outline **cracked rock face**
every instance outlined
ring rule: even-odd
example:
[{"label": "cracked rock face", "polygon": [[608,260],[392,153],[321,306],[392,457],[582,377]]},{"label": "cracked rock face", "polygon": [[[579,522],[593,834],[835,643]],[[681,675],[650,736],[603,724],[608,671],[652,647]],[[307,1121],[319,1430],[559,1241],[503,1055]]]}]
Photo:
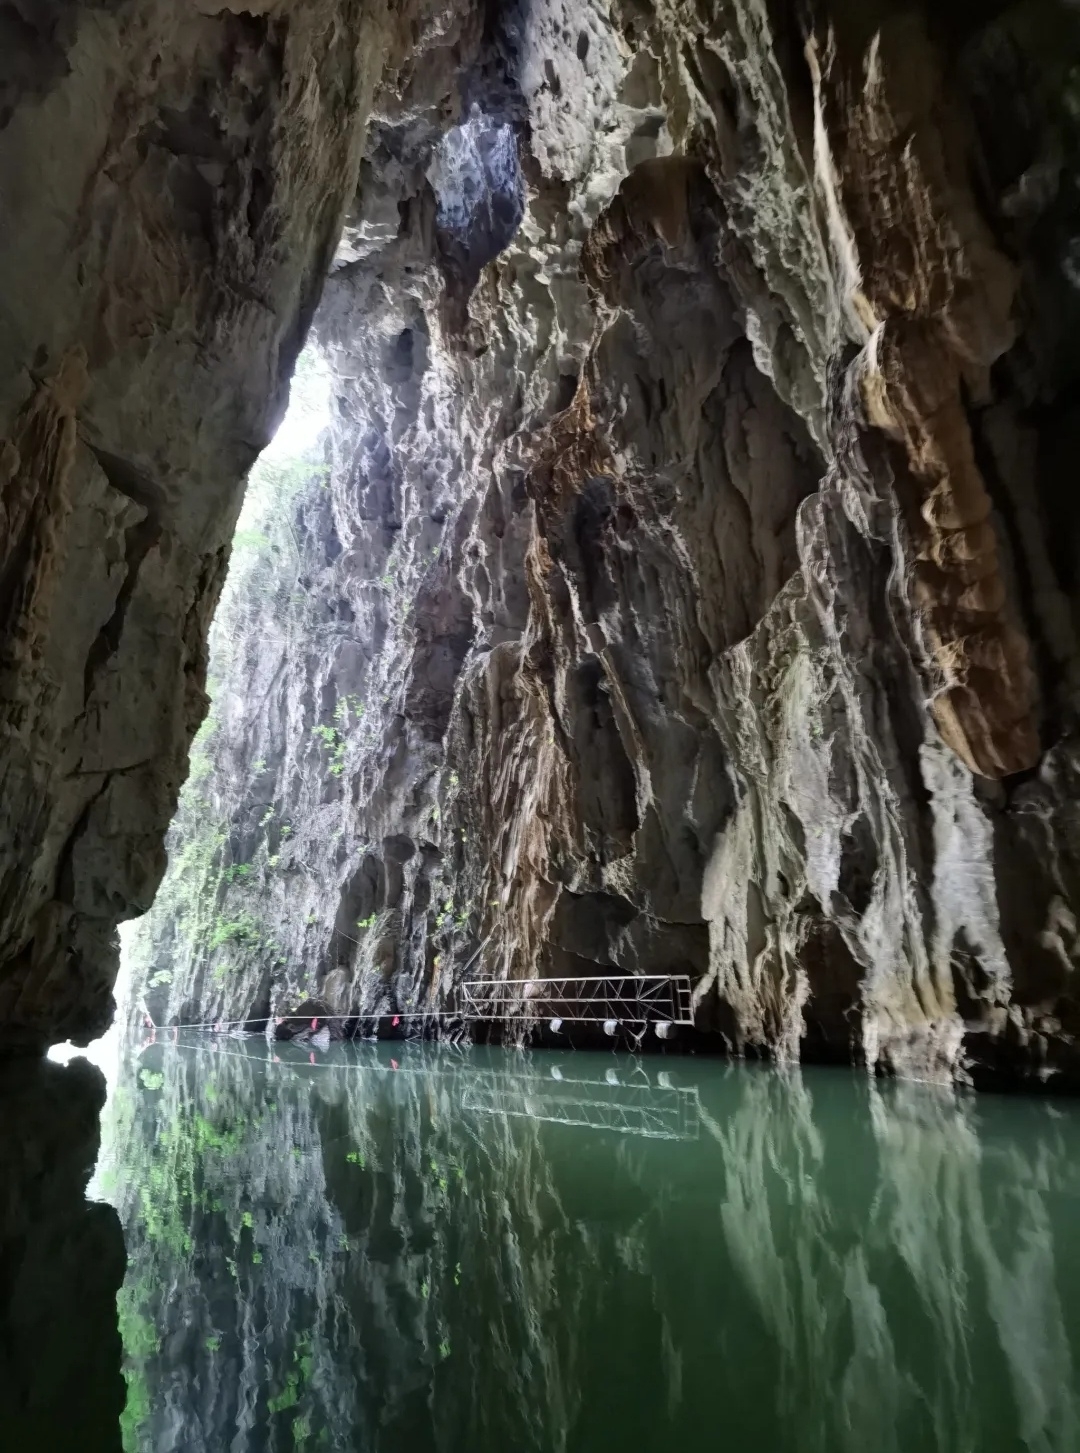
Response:
[{"label": "cracked rock face", "polygon": [[[820,0],[810,5],[538,0],[401,14],[338,2],[176,22],[153,85],[123,89],[118,119],[55,184],[79,243],[49,264],[64,329],[42,330],[40,297],[17,298],[4,480],[5,815],[0,1021],[65,1034],[104,1005],[111,923],[146,906],[161,870],[160,841],[202,706],[202,639],[221,581],[240,475],[263,440],[324,272],[314,340],[332,379],[333,411],[322,445],[260,524],[262,563],[237,568],[217,627],[221,653],[211,726],[170,840],[171,872],[142,940],[147,1008],[170,1019],[257,1018],[315,1001],[340,1014],[453,1012],[463,979],[623,971],[691,974],[699,1022],[740,1052],[849,1056],[898,1073],[951,1079],[981,1068],[1034,1076],[1077,1074],[1076,521],[1068,478],[1079,430],[1080,217],[1076,11],[1059,0],[1011,6]],[[0,139],[20,170],[48,134],[48,107],[94,106],[118,72],[88,83],[113,12],[92,9],[72,32],[53,27]],[[28,277],[47,255],[46,233],[2,240]],[[55,48],[82,44],[87,58],[65,70]]]}]

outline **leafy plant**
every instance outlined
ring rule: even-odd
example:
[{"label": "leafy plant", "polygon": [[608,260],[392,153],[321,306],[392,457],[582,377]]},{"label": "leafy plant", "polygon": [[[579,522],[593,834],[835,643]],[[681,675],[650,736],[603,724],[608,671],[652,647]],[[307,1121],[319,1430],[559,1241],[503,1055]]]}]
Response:
[{"label": "leafy plant", "polygon": [[273,1414],[283,1411],[295,1406],[299,1401],[299,1373],[291,1370],[286,1379],[285,1385],[281,1392],[274,1397],[268,1400],[268,1411]]},{"label": "leafy plant", "polygon": [[257,943],[259,936],[259,926],[250,913],[243,913],[238,918],[230,920],[219,918],[215,923],[208,946],[211,951],[228,943],[250,944]]},{"label": "leafy plant", "polygon": [[340,777],[344,770],[347,743],[341,732],[334,726],[319,724],[313,730],[313,735],[320,740],[330,753],[329,771],[332,776]]},{"label": "leafy plant", "polygon": [[364,705],[359,696],[354,694],[347,694],[339,699],[334,711],[334,719],[340,728],[348,727],[350,716],[358,721],[363,717],[365,709]]}]

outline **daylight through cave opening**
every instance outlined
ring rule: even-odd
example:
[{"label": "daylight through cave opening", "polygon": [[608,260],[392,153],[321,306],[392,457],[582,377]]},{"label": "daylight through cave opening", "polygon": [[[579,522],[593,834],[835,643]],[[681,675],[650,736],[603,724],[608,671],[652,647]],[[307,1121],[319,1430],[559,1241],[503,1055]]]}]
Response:
[{"label": "daylight through cave opening", "polygon": [[[795,13],[710,13],[690,28],[671,6],[537,0],[506,6],[363,6],[370,41],[280,3],[264,15],[201,20],[102,169],[89,127],[68,160],[84,181],[34,243],[66,303],[43,324],[35,312],[30,254],[5,240],[11,373],[2,459],[6,839],[0,864],[0,1033],[10,1046],[89,1038],[108,1020],[116,922],[136,916],[137,1012],[157,1024],[309,1022],[473,1034],[502,1019],[513,1036],[592,1017],[630,1042],[659,1023],[735,1053],[850,1059],[882,1071],[955,1081],[988,1074],[1073,1076],[1074,842],[1072,805],[1077,589],[1061,475],[1076,428],[1076,118],[1065,60],[1073,20],[1056,0],[987,15],[886,5],[874,27],[824,0]],[[57,165],[25,108],[75,105],[76,80],[50,63],[2,109],[11,182]],[[318,440],[287,444],[293,418],[256,465],[292,376],[295,400],[320,392]],[[567,986],[603,979],[590,1017]],[[118,37],[116,76],[140,58]],[[643,1013],[652,982],[668,997]]]}]

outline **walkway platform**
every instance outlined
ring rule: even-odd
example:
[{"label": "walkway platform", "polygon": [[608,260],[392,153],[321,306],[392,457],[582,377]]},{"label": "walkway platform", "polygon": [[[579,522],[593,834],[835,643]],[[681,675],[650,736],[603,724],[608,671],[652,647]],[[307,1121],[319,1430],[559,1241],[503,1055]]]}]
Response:
[{"label": "walkway platform", "polygon": [[661,1023],[687,1027],[694,1025],[691,982],[689,975],[606,975],[519,980],[471,980],[462,984],[463,1014],[466,1019],[500,1021],[531,1021],[548,1020],[623,1025],[631,1028]]}]

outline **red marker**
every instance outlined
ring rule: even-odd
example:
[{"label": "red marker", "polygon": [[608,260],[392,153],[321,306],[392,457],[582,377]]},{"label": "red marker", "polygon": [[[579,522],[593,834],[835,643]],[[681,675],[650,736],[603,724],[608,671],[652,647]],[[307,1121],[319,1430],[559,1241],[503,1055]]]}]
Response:
[{"label": "red marker", "polygon": [[390,1062],[392,1069],[397,1070],[399,1067],[398,1063],[395,1059],[391,1058]]},{"label": "red marker", "polygon": [[399,1027],[400,1019],[398,1015],[394,1015],[392,1021],[392,1027]]},{"label": "red marker", "polygon": [[309,1062],[312,1066],[316,1063],[315,1060],[314,1053],[310,1051],[309,1056]]},{"label": "red marker", "polygon": [[312,1030],[317,1030],[318,1026],[318,1018],[314,1017],[311,1022],[311,1026]]}]

